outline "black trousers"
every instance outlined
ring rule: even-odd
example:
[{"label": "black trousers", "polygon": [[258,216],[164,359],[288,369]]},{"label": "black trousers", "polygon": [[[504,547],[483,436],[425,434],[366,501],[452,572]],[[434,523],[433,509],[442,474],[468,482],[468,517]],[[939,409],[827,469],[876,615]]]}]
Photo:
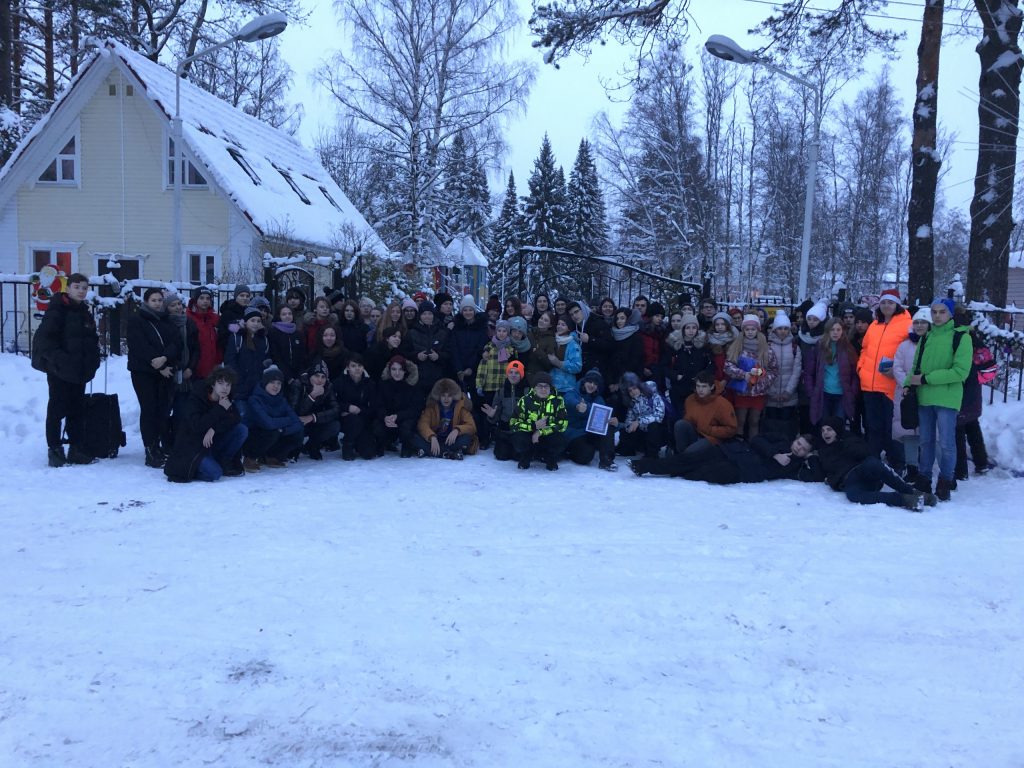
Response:
[{"label": "black trousers", "polygon": [[580,465],[590,465],[596,453],[599,457],[599,463],[611,463],[614,458],[615,449],[614,444],[614,431],[610,428],[608,433],[604,435],[589,433],[579,436],[570,441],[566,447],[566,455],[573,462]]},{"label": "black trousers", "polygon": [[515,448],[513,444],[512,433],[506,426],[492,425],[493,450],[494,458],[500,461],[508,461],[515,459]]},{"label": "black trousers", "polygon": [[397,441],[401,443],[402,454],[410,457],[415,450],[413,444],[413,437],[416,427],[416,421],[412,419],[397,420],[397,426],[392,428],[385,425],[383,418],[379,418],[374,421],[372,429],[377,453],[383,453],[391,445]]},{"label": "black trousers", "polygon": [[48,374],[47,379],[49,394],[46,414],[45,431],[48,448],[60,448],[62,444],[62,421],[66,420],[66,427],[69,441],[72,445],[82,441],[84,428],[85,383],[71,383]]},{"label": "black trousers", "polygon": [[366,459],[374,458],[376,454],[376,443],[371,430],[370,419],[367,413],[364,411],[357,414],[344,414],[341,418],[341,431],[343,432],[342,447],[343,458],[351,458],[357,455],[361,458]]},{"label": "black trousers", "polygon": [[962,425],[957,425],[955,434],[956,442],[957,458],[955,468],[955,477],[966,478],[968,474],[968,445],[970,449],[970,455],[976,469],[986,469],[988,465],[988,455],[983,433],[978,419]]},{"label": "black trousers", "polygon": [[243,453],[247,458],[260,459],[271,457],[284,461],[295,451],[301,447],[305,432],[297,431],[286,434],[277,429],[269,430],[251,426],[243,448]]},{"label": "black trousers", "polygon": [[168,423],[175,385],[173,377],[165,378],[158,374],[142,374],[132,371],[131,379],[140,407],[140,431],[144,447],[158,447],[161,437],[168,432]]},{"label": "black trousers", "polygon": [[340,429],[340,424],[338,420],[333,420],[324,422],[316,421],[306,425],[304,429],[304,433],[308,438],[308,445],[312,448],[319,448],[326,442],[332,439],[336,439]]},{"label": "black trousers", "polygon": [[565,446],[565,435],[561,432],[557,432],[547,435],[542,435],[536,444],[532,440],[532,432],[515,431],[511,434],[516,457],[519,461],[530,461],[536,458],[542,460],[547,464],[556,463]]},{"label": "black trousers", "polygon": [[639,428],[634,432],[630,433],[623,428],[620,432],[618,452],[621,455],[634,455],[641,452],[648,458],[657,457],[661,447],[667,444],[667,431],[664,424],[659,422],[650,424],[645,431]]},{"label": "black trousers", "polygon": [[[914,488],[907,483],[879,458],[871,456],[848,472],[843,483],[843,488],[849,501],[860,504],[871,504],[882,503],[892,506],[901,506],[903,502],[902,495],[914,493]],[[889,486],[894,491],[881,491],[883,486]]]}]

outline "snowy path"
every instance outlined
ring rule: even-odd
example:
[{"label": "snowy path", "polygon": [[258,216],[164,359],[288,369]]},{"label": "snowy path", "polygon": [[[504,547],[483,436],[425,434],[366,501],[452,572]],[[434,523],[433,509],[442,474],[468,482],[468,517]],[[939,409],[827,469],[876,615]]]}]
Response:
[{"label": "snowy path", "polygon": [[988,477],[965,482],[953,501],[920,515],[878,507],[855,507],[823,487],[784,483],[728,489],[565,466],[556,475],[495,463],[488,453],[459,463],[431,460],[301,463],[286,470],[203,485],[171,485],[143,465],[129,405],[124,405],[131,443],[119,459],[57,471],[45,470],[39,432],[17,434],[38,405],[11,397],[10,376],[0,394],[5,501],[0,524],[0,751],[5,766],[552,766],[1019,766],[1024,764],[1023,547],[1019,480]]}]

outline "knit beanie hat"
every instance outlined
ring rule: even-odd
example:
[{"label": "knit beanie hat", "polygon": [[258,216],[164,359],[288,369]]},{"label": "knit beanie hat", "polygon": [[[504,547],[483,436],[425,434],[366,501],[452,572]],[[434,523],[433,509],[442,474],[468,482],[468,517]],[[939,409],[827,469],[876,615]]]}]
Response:
[{"label": "knit beanie hat", "polygon": [[164,307],[166,308],[175,302],[184,303],[182,296],[172,289],[164,294]]},{"label": "knit beanie hat", "polygon": [[721,318],[727,325],[731,325],[732,320],[730,315],[723,311],[719,311],[714,314],[711,319],[712,323]]},{"label": "knit beanie hat", "polygon": [[325,361],[319,360],[306,371],[309,376],[318,375],[322,375],[329,378],[329,369]]},{"label": "knit beanie hat", "polygon": [[283,383],[284,379],[283,373],[277,366],[272,364],[263,371],[261,382],[264,387],[272,381],[278,381]]},{"label": "knit beanie hat", "polygon": [[511,325],[509,321],[504,319],[500,319],[495,322],[495,331],[503,328],[507,330],[511,330]]},{"label": "knit beanie hat", "polygon": [[450,302],[454,304],[454,300],[452,296],[445,292],[439,292],[434,295],[433,300],[434,305],[437,307],[446,302]]},{"label": "knit beanie hat", "polygon": [[548,386],[552,386],[552,378],[549,373],[541,371],[535,374],[533,378],[533,383],[534,387],[541,384],[547,384]]},{"label": "knit beanie hat", "polygon": [[508,320],[510,326],[510,330],[517,330],[524,334],[526,334],[528,330],[527,321],[521,316],[514,316]]},{"label": "knit beanie hat", "polygon": [[388,361],[387,365],[389,367],[394,364],[397,363],[404,366],[407,360],[400,354],[394,354]]},{"label": "knit beanie hat", "polygon": [[429,312],[436,315],[436,309],[435,305],[428,300],[424,299],[418,306],[418,313],[421,315],[426,312]]},{"label": "knit beanie hat", "polygon": [[630,388],[635,386],[639,387],[641,382],[639,376],[635,373],[631,372],[627,372],[622,375],[620,381],[620,388],[627,392]]},{"label": "knit beanie hat", "polygon": [[683,329],[688,325],[695,325],[699,327],[699,322],[696,316],[691,313],[685,313],[682,317],[681,325]]},{"label": "knit beanie hat", "polygon": [[234,292],[234,298],[237,298],[242,293],[247,293],[251,294],[252,291],[249,285],[239,283],[235,285]]},{"label": "knit beanie hat", "polygon": [[743,317],[741,324],[741,328],[751,325],[759,329],[761,328],[761,323],[760,318],[756,315],[752,314],[748,314]]},{"label": "knit beanie hat", "polygon": [[778,310],[776,313],[771,326],[772,330],[783,327],[791,328],[792,324],[787,314],[782,310]]},{"label": "knit beanie hat", "polygon": [[255,306],[247,306],[244,312],[243,320],[247,320],[252,317],[258,317],[262,319],[262,314],[259,308]]},{"label": "knit beanie hat", "polygon": [[403,310],[409,308],[413,309],[418,311],[417,303],[408,297],[403,299],[401,306]]},{"label": "knit beanie hat", "polygon": [[489,312],[493,310],[493,311],[497,311],[500,313],[502,308],[500,300],[497,295],[491,295],[488,299],[486,304],[485,311]]},{"label": "knit beanie hat", "polygon": [[192,295],[192,299],[197,299],[204,295],[209,296],[212,300],[213,296],[213,293],[211,289],[205,286],[201,286],[193,290]]},{"label": "knit beanie hat", "polygon": [[466,294],[462,299],[460,303],[460,311],[465,308],[470,307],[476,310],[476,303],[472,295]]},{"label": "knit beanie hat", "polygon": [[930,324],[932,323],[932,316],[930,307],[920,307],[913,316],[912,321],[924,320]]},{"label": "knit beanie hat", "polygon": [[[929,308],[939,305],[945,306],[949,310],[951,317],[955,310],[955,301],[951,298],[936,298],[930,303]],[[165,306],[167,300],[165,296]]]},{"label": "knit beanie hat", "polygon": [[855,321],[870,323],[874,319],[871,311],[868,307],[858,306],[854,308],[854,315]]},{"label": "knit beanie hat", "polygon": [[604,383],[603,378],[599,370],[595,368],[588,371],[581,378],[581,384],[591,381],[597,385],[597,391],[600,392],[604,389]]},{"label": "knit beanie hat", "polygon": [[262,296],[255,296],[251,302],[251,306],[261,309],[270,310],[271,305],[268,299]]},{"label": "knit beanie hat", "polygon": [[823,300],[821,300],[816,303],[806,312],[806,316],[814,316],[820,321],[824,321],[828,316],[827,303]]},{"label": "knit beanie hat", "polygon": [[506,367],[506,375],[513,369],[518,371],[521,377],[525,376],[525,367],[522,362],[517,360],[513,360],[508,363]]}]

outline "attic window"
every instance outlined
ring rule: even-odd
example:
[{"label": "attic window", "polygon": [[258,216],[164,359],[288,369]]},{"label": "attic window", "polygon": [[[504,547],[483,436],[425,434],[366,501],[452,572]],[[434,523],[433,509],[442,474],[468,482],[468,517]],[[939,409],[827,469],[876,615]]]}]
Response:
[{"label": "attic window", "polygon": [[[182,159],[182,167],[186,170],[182,177],[182,186],[188,188],[190,187],[197,188],[207,187],[207,181],[196,166],[189,160],[185,156]],[[175,185],[175,150],[173,138],[168,137],[167,174],[167,181],[169,187]]]},{"label": "attic window", "polygon": [[246,173],[255,185],[259,185],[262,183],[260,178],[240,152],[232,147],[228,147],[227,151],[235,161]]},{"label": "attic window", "polygon": [[108,86],[108,94],[111,96],[117,96],[117,85],[111,82]]},{"label": "attic window", "polygon": [[43,183],[58,184],[75,184],[77,180],[78,150],[77,145],[77,137],[73,135],[39,177],[38,181]]},{"label": "attic window", "polygon": [[339,206],[324,186],[320,186],[319,188],[323,195],[332,206],[341,213],[341,210]]},{"label": "attic window", "polygon": [[131,84],[125,84],[125,95],[129,97],[134,96],[134,86]]},{"label": "attic window", "polygon": [[278,171],[287,182],[292,189],[304,204],[311,205],[311,202],[305,194],[298,186],[292,178],[289,172],[276,166],[275,167]]}]

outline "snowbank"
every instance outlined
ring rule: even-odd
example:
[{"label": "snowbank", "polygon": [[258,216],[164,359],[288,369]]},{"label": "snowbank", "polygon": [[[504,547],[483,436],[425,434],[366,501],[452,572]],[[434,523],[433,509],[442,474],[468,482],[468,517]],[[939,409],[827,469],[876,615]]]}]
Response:
[{"label": "snowbank", "polygon": [[1024,531],[1020,521],[1020,481],[991,475],[963,482],[953,501],[922,514],[853,505],[823,487],[790,483],[724,488],[565,466],[557,473],[519,471],[484,454],[459,463],[436,460],[304,461],[287,469],[207,484],[172,485],[143,465],[135,402],[121,359],[109,369],[109,386],[120,393],[129,442],[120,457],[85,467],[47,470],[42,436],[45,383],[24,358],[0,354],[0,452],[6,497],[0,522],[0,580],[4,620],[0,638],[0,752],[11,766],[352,766],[562,768],[581,766],[963,766],[1012,766],[1024,762],[1021,640]]}]

